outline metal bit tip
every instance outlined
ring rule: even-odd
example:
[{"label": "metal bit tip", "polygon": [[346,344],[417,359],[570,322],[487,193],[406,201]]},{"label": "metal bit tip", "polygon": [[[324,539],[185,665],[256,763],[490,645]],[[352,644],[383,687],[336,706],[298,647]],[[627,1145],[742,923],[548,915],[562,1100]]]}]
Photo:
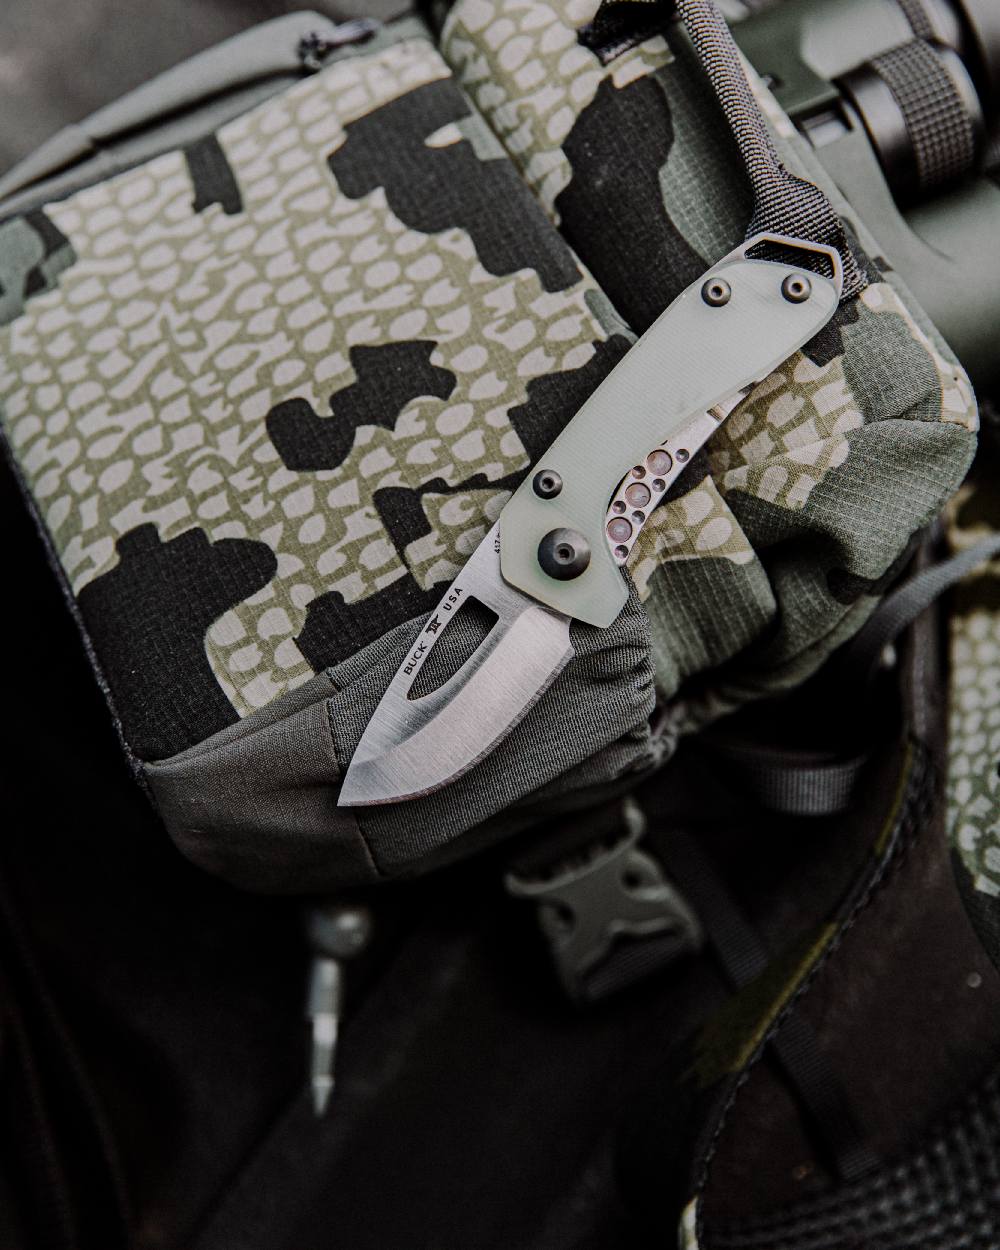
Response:
[{"label": "metal bit tip", "polygon": [[333,1075],[328,1075],[313,1075],[312,1080],[312,1097],[314,1114],[316,1118],[324,1118],[332,1097],[335,1082]]}]

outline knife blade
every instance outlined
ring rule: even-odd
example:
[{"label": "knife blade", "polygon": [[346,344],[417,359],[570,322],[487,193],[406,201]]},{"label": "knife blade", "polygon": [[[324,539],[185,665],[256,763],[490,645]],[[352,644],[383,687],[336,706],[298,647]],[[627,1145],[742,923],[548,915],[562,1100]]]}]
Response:
[{"label": "knife blade", "polygon": [[[679,295],[595,390],[511,497],[496,522],[449,587],[396,672],[364,732],[345,775],[338,800],[339,806],[365,806],[411,799],[443,787],[469,770],[517,725],[571,659],[570,621],[605,629],[619,614],[629,595],[622,569],[649,516],[694,455],[752,388],[827,324],[839,304],[842,281],[841,260],[834,249],[777,235],[761,235],[747,241]],[[418,676],[444,633],[473,599],[486,606],[497,618],[474,652],[436,689],[418,694]],[[795,250],[821,253],[829,263],[831,277],[789,263],[786,256]],[[764,245],[777,250],[777,259],[753,259]]]},{"label": "knife blade", "polygon": [[[482,540],[423,627],[387,689],[356,750],[341,788],[340,806],[374,805],[415,797],[439,788],[468,770],[517,724],[573,655],[567,615],[549,609],[505,582],[500,573],[499,520]],[[498,619],[476,650],[450,678],[431,692],[415,698],[413,692],[421,671],[439,639],[460,610],[473,598],[493,612]]]}]

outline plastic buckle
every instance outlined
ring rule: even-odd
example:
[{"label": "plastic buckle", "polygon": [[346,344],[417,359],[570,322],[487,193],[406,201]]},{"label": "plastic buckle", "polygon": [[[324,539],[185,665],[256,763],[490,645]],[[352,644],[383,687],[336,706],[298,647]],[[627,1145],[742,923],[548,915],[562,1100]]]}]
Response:
[{"label": "plastic buckle", "polygon": [[637,846],[645,831],[645,817],[636,803],[628,798],[623,805],[623,825],[612,840],[593,845],[537,874],[509,872],[504,881],[510,894],[536,902],[540,925],[550,945],[559,978],[570,1000],[580,1004],[597,1002],[699,949],[704,938],[696,916],[679,891],[667,881],[659,864]]}]

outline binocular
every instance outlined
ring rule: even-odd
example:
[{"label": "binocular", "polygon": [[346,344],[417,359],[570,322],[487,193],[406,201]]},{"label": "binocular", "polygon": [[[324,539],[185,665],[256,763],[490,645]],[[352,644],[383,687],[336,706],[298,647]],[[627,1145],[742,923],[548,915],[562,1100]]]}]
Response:
[{"label": "binocular", "polygon": [[901,275],[981,390],[996,390],[1000,381],[1000,0],[784,0],[733,25],[733,36],[878,244],[880,259]]}]

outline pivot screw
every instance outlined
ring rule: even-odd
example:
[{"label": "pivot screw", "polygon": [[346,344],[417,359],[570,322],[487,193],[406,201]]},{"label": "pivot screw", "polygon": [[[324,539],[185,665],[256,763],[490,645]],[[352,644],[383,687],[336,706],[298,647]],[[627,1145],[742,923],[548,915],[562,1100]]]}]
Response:
[{"label": "pivot screw", "polygon": [[563,486],[563,481],[560,475],[555,471],[542,469],[535,474],[532,483],[535,494],[542,499],[550,499],[559,495]]},{"label": "pivot screw", "polygon": [[567,528],[557,528],[545,535],[538,545],[538,561],[544,572],[556,580],[571,580],[583,573],[589,565],[591,557],[591,550],[587,539],[578,531]]},{"label": "pivot screw", "polygon": [[704,302],[713,307],[721,307],[728,303],[732,294],[731,286],[727,281],[718,277],[707,279],[701,289],[701,295]]},{"label": "pivot screw", "polygon": [[808,278],[801,274],[793,273],[786,276],[781,285],[781,293],[786,300],[792,303],[802,303],[809,299],[812,291],[811,283]]}]

